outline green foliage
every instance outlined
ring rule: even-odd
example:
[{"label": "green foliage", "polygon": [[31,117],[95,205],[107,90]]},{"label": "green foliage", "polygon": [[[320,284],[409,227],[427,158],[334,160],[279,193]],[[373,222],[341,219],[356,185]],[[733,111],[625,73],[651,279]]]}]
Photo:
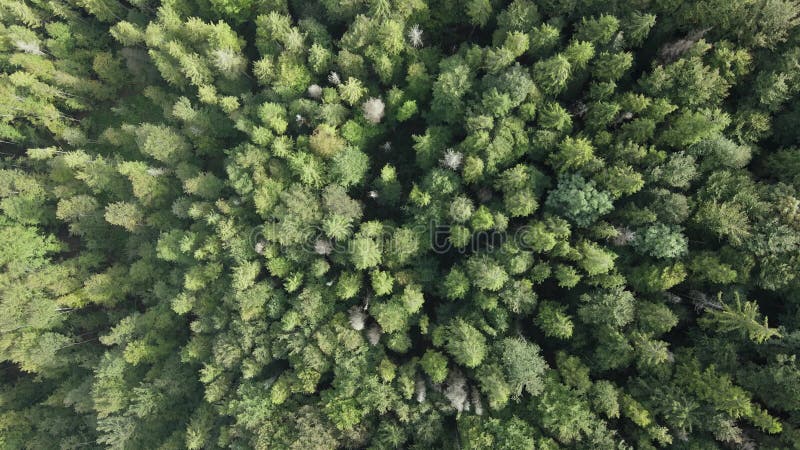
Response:
[{"label": "green foliage", "polygon": [[800,370],[796,362],[800,260],[800,70],[800,7],[795,0],[710,0],[615,2],[563,0],[339,0],[0,1],[0,397],[0,448],[234,449],[508,449],[799,448]]},{"label": "green foliage", "polygon": [[420,365],[422,369],[431,379],[435,383],[440,383],[444,381],[447,375],[447,358],[442,354],[434,350],[428,350],[423,356],[420,361]]},{"label": "green foliage", "polygon": [[646,228],[637,232],[635,237],[632,242],[633,248],[639,252],[656,258],[665,259],[677,258],[685,255],[688,251],[688,242],[686,237],[677,229],[661,224],[657,224]]},{"label": "green foliage", "polygon": [[535,64],[533,70],[534,80],[542,89],[547,94],[555,95],[561,92],[565,88],[571,74],[572,66],[569,60],[564,56],[559,54],[545,60],[540,61]]},{"label": "green foliage", "polygon": [[710,308],[705,316],[700,320],[701,325],[719,330],[721,332],[734,332],[757,343],[762,343],[773,337],[780,337],[778,330],[769,327],[766,316],[761,322],[757,303],[749,301],[742,302],[737,294],[734,305],[723,303],[720,309]]},{"label": "green foliage", "polygon": [[561,177],[556,188],[551,192],[546,201],[546,206],[554,212],[563,216],[580,226],[585,227],[590,225],[613,208],[611,200],[608,194],[597,190],[593,182],[587,181],[578,175],[574,175],[566,177]]},{"label": "green foliage", "polygon": [[565,312],[567,307],[557,305],[550,302],[540,304],[537,316],[536,323],[542,330],[546,336],[561,339],[568,339],[572,336],[574,325],[570,317]]},{"label": "green foliage", "polygon": [[313,134],[308,139],[309,145],[315,153],[323,157],[332,157],[341,151],[344,147],[345,143],[337,134],[336,130],[332,127],[326,124],[322,124],[315,129]]},{"label": "green foliage", "polygon": [[543,375],[548,366],[540,354],[540,348],[536,345],[519,339],[507,338],[500,343],[500,352],[502,364],[505,371],[512,395],[519,397],[524,391],[534,396],[539,394],[543,388]]},{"label": "green foliage", "polygon": [[589,141],[581,138],[575,139],[568,137],[559,145],[557,152],[550,156],[551,162],[558,172],[562,172],[575,170],[579,170],[593,159],[593,153],[594,149]]},{"label": "green foliage", "polygon": [[445,326],[441,331],[445,349],[449,352],[456,362],[470,368],[478,366],[483,360],[486,354],[486,340],[482,333],[470,324],[460,319],[459,319]]}]

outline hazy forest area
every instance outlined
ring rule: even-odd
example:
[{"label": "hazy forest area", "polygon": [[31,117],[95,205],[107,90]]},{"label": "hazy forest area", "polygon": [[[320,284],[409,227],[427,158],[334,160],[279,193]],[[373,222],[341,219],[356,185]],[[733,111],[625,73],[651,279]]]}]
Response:
[{"label": "hazy forest area", "polygon": [[467,450],[800,449],[800,35],[800,0],[0,0],[0,450],[357,449]]}]

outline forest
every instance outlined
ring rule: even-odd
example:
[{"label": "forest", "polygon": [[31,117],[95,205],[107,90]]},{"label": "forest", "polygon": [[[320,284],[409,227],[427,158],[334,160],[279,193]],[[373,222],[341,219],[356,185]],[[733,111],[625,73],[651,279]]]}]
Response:
[{"label": "forest", "polygon": [[311,450],[800,449],[800,55],[800,0],[0,0],[0,450],[104,449],[127,450]]}]

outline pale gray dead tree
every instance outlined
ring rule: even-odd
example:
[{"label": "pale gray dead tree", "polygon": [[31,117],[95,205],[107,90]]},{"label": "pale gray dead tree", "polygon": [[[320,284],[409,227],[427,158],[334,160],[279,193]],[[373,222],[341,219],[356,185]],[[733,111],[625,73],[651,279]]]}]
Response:
[{"label": "pale gray dead tree", "polygon": [[664,45],[659,52],[661,60],[668,64],[678,59],[692,48],[711,28],[705,28],[705,29],[693,31],[683,38]]},{"label": "pale gray dead tree", "polygon": [[381,99],[377,98],[369,98],[362,106],[362,108],[365,119],[374,124],[380,123],[380,122],[384,116],[385,110],[385,104]]},{"label": "pale gray dead tree", "polygon": [[423,39],[422,41],[423,32],[417,23],[409,29],[407,35],[410,43],[413,47],[418,48],[423,45]]},{"label": "pale gray dead tree", "polygon": [[322,97],[322,89],[319,85],[315,84],[313,84],[308,87],[307,92],[307,93],[309,97],[314,99],[318,99]]},{"label": "pale gray dead tree", "polygon": [[370,344],[374,346],[378,344],[383,333],[383,332],[380,326],[374,323],[367,331],[367,339]]},{"label": "pale gray dead tree", "polygon": [[351,327],[355,330],[360,331],[364,329],[367,316],[361,307],[357,306],[354,306],[349,309],[349,320]]},{"label": "pale gray dead tree", "polygon": [[462,373],[457,369],[453,369],[449,373],[444,394],[452,406],[459,412],[469,409],[468,394],[466,380]]},{"label": "pale gray dead tree", "polygon": [[418,403],[423,403],[426,399],[427,389],[425,380],[421,378],[417,378],[415,384],[415,397]]},{"label": "pale gray dead tree", "polygon": [[460,167],[463,161],[463,154],[450,148],[445,151],[443,156],[440,160],[440,164],[444,167],[455,171]]},{"label": "pale gray dead tree", "polygon": [[328,81],[332,84],[336,86],[340,85],[341,81],[340,77],[337,72],[334,71],[330,72],[330,73],[328,77]]}]

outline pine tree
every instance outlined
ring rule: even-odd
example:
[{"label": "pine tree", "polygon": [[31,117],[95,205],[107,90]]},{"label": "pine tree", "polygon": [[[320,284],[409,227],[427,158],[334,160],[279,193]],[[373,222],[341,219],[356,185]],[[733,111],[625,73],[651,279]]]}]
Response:
[{"label": "pine tree", "polygon": [[794,0],[622,2],[446,0],[304,1],[265,0],[24,2],[0,0],[0,249],[0,448],[21,448],[454,448],[471,449],[725,447],[796,448],[797,371],[793,357],[800,210],[798,142],[800,9]]},{"label": "pine tree", "polygon": [[760,320],[757,303],[745,300],[743,303],[738,295],[735,298],[735,304],[731,305],[727,303],[723,303],[722,309],[709,309],[706,315],[701,319],[701,324],[705,326],[715,328],[722,332],[734,332],[757,343],[762,343],[773,337],[781,337],[780,333],[775,329],[769,327],[767,318],[764,318],[763,324]]}]

